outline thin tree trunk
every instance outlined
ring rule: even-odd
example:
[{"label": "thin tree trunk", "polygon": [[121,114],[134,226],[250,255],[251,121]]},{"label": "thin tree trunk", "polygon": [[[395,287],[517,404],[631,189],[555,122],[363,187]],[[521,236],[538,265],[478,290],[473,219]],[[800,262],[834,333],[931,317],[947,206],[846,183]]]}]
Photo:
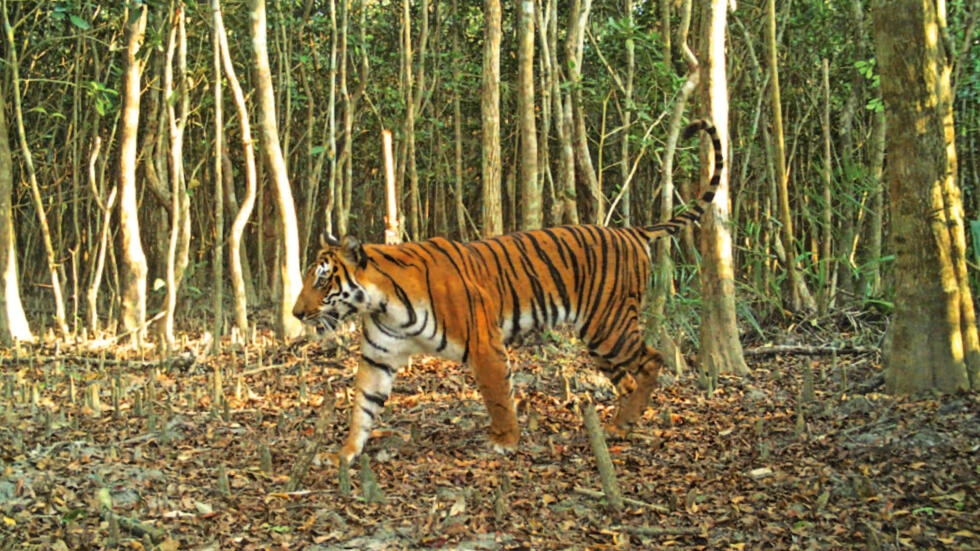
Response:
[{"label": "thin tree trunk", "polygon": [[[176,9],[167,52],[164,89],[168,98],[176,98],[179,109],[178,114],[174,107],[175,101],[167,101],[167,114],[170,132],[171,216],[171,227],[167,258],[167,293],[164,322],[164,335],[167,354],[171,353],[174,347],[174,320],[177,303],[177,292],[187,265],[190,236],[190,219],[189,204],[185,191],[185,181],[183,161],[183,135],[189,109],[189,100],[187,87],[186,36],[183,5],[178,5]],[[173,81],[173,58],[176,50],[179,81],[175,91]]]},{"label": "thin tree trunk", "polygon": [[[34,341],[20,298],[17,263],[16,236],[13,221],[12,196],[13,192],[13,162],[8,137],[7,122],[5,118],[5,100],[0,100],[0,284],[3,288],[0,297],[0,344],[9,345],[17,340]],[[7,98],[6,91],[0,87],[0,98]],[[4,20],[6,23],[6,9],[4,9]]]},{"label": "thin tree trunk", "polygon": [[211,8],[213,21],[212,30],[212,67],[214,78],[212,82],[215,109],[214,116],[214,186],[214,248],[212,258],[212,273],[214,289],[212,297],[212,307],[214,311],[214,320],[212,331],[214,338],[212,351],[217,353],[224,333],[224,249],[225,244],[224,229],[224,190],[225,136],[224,132],[223,87],[221,68],[221,41],[217,23],[220,19],[220,12],[217,5],[217,0],[212,0]]},{"label": "thin tree trunk", "polygon": [[234,300],[235,322],[241,338],[246,340],[248,333],[247,299],[241,250],[242,235],[254,208],[256,198],[257,178],[254,147],[245,97],[236,75],[230,55],[226,34],[221,13],[219,0],[211,0],[211,6],[224,72],[232,91],[240,122],[245,163],[246,190],[240,207],[232,223],[228,244],[229,250],[229,270],[231,275]]},{"label": "thin tree trunk", "polygon": [[584,179],[591,195],[591,201],[587,202],[588,219],[590,223],[601,224],[605,217],[605,200],[592,161],[588,143],[585,109],[581,88],[585,30],[591,10],[591,0],[574,0],[569,18],[569,29],[565,44],[569,77],[571,87],[570,114],[565,114],[572,119],[572,140],[575,159],[575,175]]},{"label": "thin tree trunk", "polygon": [[484,18],[486,23],[482,78],[481,101],[483,155],[482,162],[483,203],[482,210],[483,236],[488,237],[503,233],[501,182],[502,169],[501,162],[500,127],[500,87],[501,6],[499,0],[485,0]]},{"label": "thin tree trunk", "polygon": [[789,308],[796,312],[803,309],[798,283],[800,276],[796,269],[796,250],[794,236],[792,214],[789,203],[788,180],[782,114],[782,107],[778,74],[776,33],[775,0],[767,0],[767,22],[768,67],[770,76],[770,95],[773,129],[776,178],[779,206],[779,219],[782,229],[781,237],[785,255],[785,266],[790,296]]},{"label": "thin tree trunk", "polygon": [[118,212],[119,228],[121,310],[120,315],[123,329],[130,333],[132,343],[141,346],[145,336],[147,281],[148,267],[139,233],[138,198],[136,183],[137,142],[138,136],[141,69],[136,56],[140,48],[145,31],[147,19],[147,6],[140,0],[134,0],[127,15],[126,36],[126,56],[124,62],[124,83],[122,95],[123,114],[122,118],[119,159],[119,199]]},{"label": "thin tree trunk", "polygon": [[542,196],[538,173],[538,152],[535,110],[534,71],[534,0],[516,0],[518,13],[518,116],[520,123],[520,177],[522,222],[521,229],[533,229],[540,228],[542,224]]},{"label": "thin tree trunk", "polygon": [[302,276],[299,261],[299,245],[297,221],[292,193],[279,140],[274,93],[268,55],[265,0],[249,0],[252,40],[252,59],[255,75],[255,83],[261,132],[262,154],[276,189],[275,200],[279,214],[280,234],[278,261],[280,294],[277,309],[277,332],[281,337],[290,338],[300,335],[303,329],[300,321],[290,313],[302,286]]},{"label": "thin tree trunk", "polygon": [[[710,391],[715,390],[719,373],[745,374],[749,370],[744,360],[739,334],[735,304],[735,288],[731,236],[729,230],[729,172],[727,165],[720,175],[720,183],[702,224],[701,247],[703,254],[701,276],[703,304],[699,360],[700,372]],[[721,142],[721,148],[728,159],[728,117],[729,113],[725,59],[726,0],[712,0],[703,22],[705,52],[702,56],[703,62],[702,99],[708,110],[708,117],[716,126]],[[713,167],[709,160],[707,144],[702,140],[701,156],[702,182]]]},{"label": "thin tree trunk", "polygon": [[[630,174],[630,157],[631,153],[630,140],[634,99],[635,61],[635,43],[632,37],[628,36],[625,42],[625,74],[622,106],[622,123],[623,127],[620,145],[620,169],[622,190],[620,199],[619,212],[622,225],[627,226],[632,224],[631,211],[632,207],[630,188],[627,184]],[[623,11],[629,28],[633,28],[634,22],[633,0],[623,0]]]},{"label": "thin tree trunk", "polygon": [[[700,63],[688,44],[688,39],[692,8],[692,0],[685,0],[681,7],[681,23],[678,34],[678,40],[687,68],[687,77],[679,92],[673,107],[668,129],[666,148],[663,155],[663,165],[661,179],[660,210],[659,222],[665,222],[674,216],[674,203],[673,166],[678,139],[681,133],[683,116],[689,97],[697,88],[700,77]],[[658,337],[661,349],[677,348],[660,322],[664,318],[667,299],[674,291],[673,262],[671,257],[672,239],[660,239],[656,244],[655,260],[653,269],[655,274],[651,302],[652,322],[649,327],[649,331]],[[667,354],[664,359],[675,372],[680,372],[684,367],[684,358],[679,354]]]},{"label": "thin tree trunk", "polygon": [[826,315],[834,296],[834,286],[831,275],[835,273],[834,263],[832,255],[833,225],[833,178],[830,118],[830,100],[829,61],[824,57],[822,66],[823,82],[823,115],[822,119],[823,137],[823,185],[822,192],[823,204],[821,208],[821,227],[819,259],[819,268],[818,311],[821,316]]},{"label": "thin tree trunk", "polygon": [[[8,47],[8,61],[12,74],[12,96],[16,127],[25,166],[28,176],[32,196],[37,212],[51,280],[53,297],[55,304],[55,323],[62,338],[69,335],[59,273],[58,262],[55,252],[51,233],[30,149],[28,143],[21,102],[21,85],[16,46],[13,34],[13,27],[8,20],[6,0],[2,4],[5,31]],[[5,124],[0,129],[6,131]]]}]

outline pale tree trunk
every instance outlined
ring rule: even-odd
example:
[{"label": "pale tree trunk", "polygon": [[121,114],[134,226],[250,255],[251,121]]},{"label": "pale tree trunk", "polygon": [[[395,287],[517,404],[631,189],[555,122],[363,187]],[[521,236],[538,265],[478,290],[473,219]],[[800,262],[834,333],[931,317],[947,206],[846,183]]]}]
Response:
[{"label": "pale tree trunk", "polygon": [[[731,235],[728,229],[730,206],[728,162],[726,163],[713,202],[709,205],[702,227],[700,245],[703,254],[701,276],[703,312],[700,333],[699,371],[710,393],[716,388],[718,373],[744,374],[748,372],[739,338],[735,304],[735,290]],[[722,150],[728,159],[728,112],[727,79],[725,64],[725,39],[727,2],[723,0],[712,0],[704,17],[703,27],[704,47],[701,95],[708,110],[707,118],[715,123],[721,141]],[[713,168],[708,144],[702,139],[701,157],[702,182]]]},{"label": "pale tree trunk", "polygon": [[518,13],[518,116],[520,123],[520,177],[522,222],[521,229],[533,229],[540,228],[542,224],[542,194],[538,174],[538,153],[535,111],[534,72],[534,0],[516,0]]},{"label": "pale tree trunk", "polygon": [[[232,223],[228,242],[229,254],[229,268],[234,298],[234,309],[235,323],[240,338],[245,339],[248,334],[247,301],[246,283],[244,278],[241,248],[242,235],[254,208],[256,198],[257,178],[254,148],[245,96],[237,78],[230,55],[227,38],[220,9],[219,0],[211,0],[211,7],[216,38],[220,46],[220,54],[225,75],[231,88],[240,122],[245,163],[245,175],[246,189],[241,205]],[[215,78],[220,79],[221,75],[217,74]]]},{"label": "pale tree trunk", "polygon": [[[3,288],[0,297],[0,344],[9,345],[17,340],[34,341],[20,298],[12,205],[13,181],[13,162],[8,137],[8,130],[5,116],[6,100],[0,100],[0,163],[0,277]],[[0,88],[0,98],[6,98],[6,91]]]},{"label": "pale tree trunk", "polygon": [[547,28],[545,41],[549,46],[549,64],[552,69],[552,102],[555,137],[559,154],[558,169],[558,178],[555,186],[557,198],[553,216],[556,223],[579,224],[575,176],[575,169],[570,90],[562,90],[562,80],[559,76],[560,72],[558,58],[557,0],[548,0],[547,14],[544,19],[547,23]]},{"label": "pale tree trunk", "polygon": [[[621,134],[620,151],[620,170],[622,186],[622,190],[618,200],[620,201],[619,210],[622,226],[631,226],[631,192],[628,184],[630,177],[630,134],[632,122],[635,72],[635,44],[633,38],[628,36],[624,44],[626,53],[625,66],[625,76],[623,85],[622,116],[622,122],[623,130]],[[629,28],[633,27],[634,23],[633,0],[622,0],[623,11]]]},{"label": "pale tree trunk", "polygon": [[140,102],[141,68],[136,56],[140,48],[145,31],[147,19],[147,7],[139,0],[131,2],[126,29],[126,53],[124,64],[122,102],[123,113],[121,122],[119,162],[119,202],[118,207],[120,264],[119,268],[121,303],[120,316],[123,329],[130,333],[132,344],[141,345],[145,337],[147,281],[148,267],[139,232],[138,205],[138,194],[136,184],[136,172]]},{"label": "pale tree trunk", "polygon": [[821,208],[821,228],[819,265],[818,312],[822,317],[826,314],[833,300],[835,286],[832,279],[835,272],[834,261],[832,256],[833,226],[833,175],[832,140],[830,122],[830,114],[831,108],[830,101],[829,64],[828,58],[824,58],[822,65],[823,87],[823,107],[822,111],[823,149],[822,192],[823,204]]},{"label": "pale tree trunk", "polygon": [[413,240],[419,240],[420,236],[419,227],[419,197],[417,167],[415,156],[415,120],[416,116],[415,95],[416,91],[413,75],[413,64],[414,56],[412,50],[410,0],[403,0],[402,5],[403,9],[402,26],[402,62],[403,86],[406,109],[403,134],[403,146],[405,153],[403,159],[403,166],[409,181],[408,206],[408,229]]},{"label": "pale tree trunk", "polygon": [[890,188],[891,239],[895,255],[895,312],[887,332],[884,353],[886,389],[893,393],[909,393],[933,389],[949,392],[979,387],[980,347],[966,267],[965,233],[960,191],[955,182],[957,172],[950,72],[949,53],[936,37],[945,29],[945,8],[943,2],[902,0],[887,2],[873,1],[874,30],[887,130],[887,163],[883,175]]},{"label": "pale tree trunk", "polygon": [[501,178],[502,172],[500,134],[500,87],[501,6],[499,0],[485,0],[484,14],[486,27],[485,32],[481,95],[482,139],[482,182],[483,186],[482,223],[482,236],[487,237],[501,234],[503,230]]},{"label": "pale tree trunk", "polygon": [[[177,5],[168,43],[164,81],[165,95],[172,100],[166,102],[170,141],[171,209],[171,225],[166,268],[167,292],[163,332],[167,354],[171,353],[174,347],[174,320],[177,304],[177,293],[188,262],[190,235],[190,223],[189,200],[187,196],[183,160],[183,134],[189,110],[189,101],[187,85],[187,48],[183,5]],[[174,89],[173,65],[175,52],[177,57],[178,84]],[[179,114],[175,108],[175,102],[179,109]]]},{"label": "pale tree trunk", "polygon": [[553,105],[558,98],[553,94],[556,71],[551,62],[551,45],[548,40],[547,27],[550,15],[545,15],[547,8],[541,5],[543,0],[535,0],[535,20],[540,54],[537,58],[539,63],[540,85],[540,114],[541,126],[538,153],[538,176],[541,182],[540,187],[543,196],[546,183],[551,205],[548,217],[543,220],[544,225],[555,225],[561,222],[561,202],[555,183],[550,152],[552,129]]},{"label": "pale tree trunk", "polygon": [[870,297],[880,297],[882,292],[882,273],[881,266],[884,217],[884,197],[883,174],[885,159],[886,126],[884,112],[874,114],[871,142],[871,148],[873,152],[872,165],[872,179],[874,187],[871,198],[868,225],[868,240],[865,264],[872,264],[870,270],[865,275],[868,279]]},{"label": "pale tree trunk", "polygon": [[591,9],[591,0],[574,0],[569,18],[569,28],[565,44],[568,73],[568,79],[571,86],[571,101],[566,103],[566,108],[571,112],[564,115],[572,120],[572,141],[575,160],[575,174],[586,181],[592,199],[588,204],[587,222],[601,224],[605,217],[605,201],[589,151],[585,111],[581,90],[582,68],[585,32]]},{"label": "pale tree trunk", "polygon": [[[700,63],[688,44],[692,7],[692,0],[685,0],[681,6],[681,22],[678,32],[678,41],[687,69],[687,77],[679,92],[672,109],[668,131],[661,180],[660,209],[659,222],[665,222],[674,216],[674,195],[673,172],[675,152],[682,128],[683,116],[689,98],[697,88],[700,77]],[[655,258],[653,270],[655,274],[650,305],[652,315],[648,330],[656,336],[659,348],[665,352],[665,360],[670,368],[679,373],[686,367],[686,363],[673,339],[660,322],[664,319],[667,298],[674,292],[674,280],[673,275],[674,265],[671,255],[672,239],[660,239],[656,244]]]},{"label": "pale tree trunk", "polygon": [[[28,145],[26,129],[24,124],[20,88],[19,65],[12,27],[8,19],[5,0],[3,6],[3,20],[8,48],[8,61],[12,74],[12,99],[17,132],[33,199],[37,212],[51,280],[53,297],[55,302],[55,323],[62,337],[67,337],[69,333],[61,287],[58,264],[44,204],[34,166],[31,152]],[[6,131],[5,125],[0,130]]]},{"label": "pale tree trunk", "polygon": [[[467,235],[466,222],[467,210],[464,202],[463,141],[463,120],[459,87],[454,86],[452,92],[454,139],[454,198],[456,223],[460,240],[466,240]],[[457,54],[461,52],[461,35],[463,31],[463,26],[460,22],[460,17],[458,1],[452,0],[452,17],[455,22],[452,39],[453,45],[453,51]],[[452,68],[454,84],[462,81],[460,63],[454,63]]]},{"label": "pale tree trunk", "polygon": [[807,291],[803,289],[804,283],[797,269],[795,240],[794,236],[792,214],[789,203],[788,177],[782,116],[782,109],[778,73],[776,31],[775,0],[768,0],[767,14],[768,18],[767,30],[768,64],[770,79],[770,97],[772,114],[776,176],[779,206],[779,219],[782,229],[781,236],[785,257],[784,262],[790,294],[789,308],[795,312],[815,309],[812,299]]},{"label": "pale tree trunk", "polygon": [[213,286],[212,307],[214,311],[214,320],[212,331],[214,337],[212,353],[218,352],[224,331],[224,250],[225,243],[224,232],[224,167],[225,157],[224,153],[225,137],[224,131],[223,86],[221,68],[221,42],[217,24],[220,19],[220,11],[216,0],[211,0],[212,22],[212,68],[214,76],[212,83],[212,90],[215,104],[214,119],[214,176],[213,189],[215,237],[214,250],[212,256],[212,268]]},{"label": "pale tree trunk", "polygon": [[111,218],[117,196],[118,186],[113,186],[109,192],[104,203],[101,198],[101,192],[96,184],[96,172],[95,167],[101,146],[101,138],[97,135],[94,140],[93,151],[89,159],[88,175],[93,191],[94,198],[102,217],[97,250],[95,254],[95,264],[89,287],[86,292],[86,299],[88,320],[87,325],[92,334],[96,335],[99,330],[98,305],[98,293],[101,283],[105,266],[106,255],[109,251],[109,235],[111,227]]},{"label": "pale tree trunk", "polygon": [[277,332],[281,337],[288,338],[299,336],[302,332],[302,323],[290,313],[302,286],[302,275],[300,265],[299,239],[295,207],[278,134],[273,86],[268,56],[265,0],[249,0],[252,40],[252,57],[261,134],[260,142],[265,165],[276,189],[275,199],[279,214],[281,238],[278,257],[280,293],[277,309]]}]

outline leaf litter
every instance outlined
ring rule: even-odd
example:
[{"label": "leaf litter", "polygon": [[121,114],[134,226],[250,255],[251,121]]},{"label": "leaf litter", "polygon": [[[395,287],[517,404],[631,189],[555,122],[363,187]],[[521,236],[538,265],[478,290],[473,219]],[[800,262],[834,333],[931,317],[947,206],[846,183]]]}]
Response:
[{"label": "leaf litter", "polygon": [[43,346],[2,351],[0,386],[0,549],[81,549],[119,547],[134,549],[616,549],[673,547],[679,549],[980,548],[980,397],[976,392],[899,398],[881,394],[879,358],[866,352],[838,356],[787,353],[749,355],[751,374],[742,378],[724,375],[710,398],[698,385],[696,374],[665,375],[643,419],[628,439],[607,441],[625,506],[615,511],[605,501],[596,465],[576,402],[593,399],[603,420],[611,419],[615,397],[611,386],[594,374],[582,350],[560,339],[512,350],[523,435],[519,452],[505,456],[492,453],[485,440],[486,413],[466,367],[422,356],[400,374],[379,426],[366,447],[364,459],[343,472],[329,459],[346,435],[357,349],[353,337],[277,345],[268,334],[246,348],[229,346],[220,354],[169,364],[140,361],[124,351],[111,361]]}]

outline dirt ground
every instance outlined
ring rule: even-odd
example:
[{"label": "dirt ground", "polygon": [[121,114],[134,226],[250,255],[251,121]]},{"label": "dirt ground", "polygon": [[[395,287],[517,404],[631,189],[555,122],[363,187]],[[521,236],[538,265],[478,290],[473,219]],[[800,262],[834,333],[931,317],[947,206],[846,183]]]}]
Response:
[{"label": "dirt ground", "polygon": [[[612,388],[592,371],[582,349],[565,336],[513,350],[523,438],[519,452],[505,457],[491,452],[485,440],[486,415],[469,373],[457,364],[421,357],[397,378],[393,394],[362,461],[343,474],[329,459],[347,433],[351,385],[358,352],[355,338],[350,336],[278,346],[269,339],[248,348],[228,346],[221,355],[209,356],[191,340],[179,361],[163,364],[139,360],[133,352],[111,354],[61,350],[43,346],[2,351],[0,375],[0,549],[533,549],[889,549],[980,549],[980,395],[897,397],[882,394],[879,355],[862,349],[832,354],[825,349],[748,350],[749,376],[723,376],[710,398],[692,374],[665,375],[644,418],[629,439],[607,442],[625,505],[618,511],[604,499],[596,464],[579,409],[586,400],[594,401],[601,418],[610,419],[615,398]],[[222,399],[215,401],[216,372]]]}]

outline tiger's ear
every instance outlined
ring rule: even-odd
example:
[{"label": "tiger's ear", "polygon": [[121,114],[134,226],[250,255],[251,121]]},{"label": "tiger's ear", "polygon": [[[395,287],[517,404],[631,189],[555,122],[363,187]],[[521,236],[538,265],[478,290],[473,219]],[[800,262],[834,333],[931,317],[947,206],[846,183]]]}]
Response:
[{"label": "tiger's ear", "polygon": [[355,237],[348,235],[341,238],[340,245],[343,250],[343,255],[346,260],[354,264],[359,268],[364,268],[367,264],[367,256],[363,246],[359,240]]}]

